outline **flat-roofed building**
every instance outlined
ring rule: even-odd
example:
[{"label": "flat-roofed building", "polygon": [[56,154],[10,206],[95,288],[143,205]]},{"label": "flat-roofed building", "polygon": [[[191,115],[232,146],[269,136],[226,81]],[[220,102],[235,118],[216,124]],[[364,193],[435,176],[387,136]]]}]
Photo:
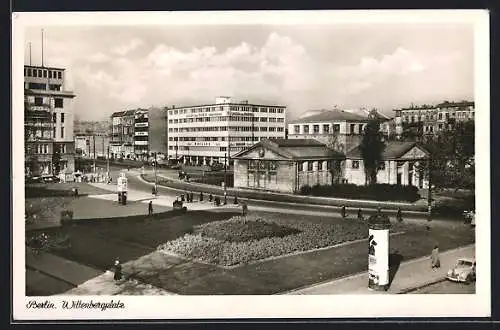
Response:
[{"label": "flat-roofed building", "polygon": [[27,172],[34,174],[45,174],[64,175],[66,180],[71,180],[74,170],[75,145],[74,141],[73,126],[74,117],[73,102],[75,95],[72,91],[65,90],[65,69],[52,67],[24,65],[24,101],[25,159]]},{"label": "flat-roofed building", "polygon": [[250,147],[258,141],[269,138],[285,138],[286,106],[277,105],[252,104],[247,101],[236,102],[230,97],[218,97],[213,104],[168,108],[167,112],[168,122],[168,159],[196,165],[209,165],[215,163],[224,163],[227,158],[232,163],[231,156]]}]

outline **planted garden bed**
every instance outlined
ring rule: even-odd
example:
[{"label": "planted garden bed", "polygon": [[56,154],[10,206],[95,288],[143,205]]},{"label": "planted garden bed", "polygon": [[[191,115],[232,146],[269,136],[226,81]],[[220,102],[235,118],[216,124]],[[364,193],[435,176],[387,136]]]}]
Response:
[{"label": "planted garden bed", "polygon": [[353,220],[328,223],[314,223],[301,218],[287,219],[282,218],[278,215],[268,215],[264,217],[251,215],[246,217],[236,216],[228,220],[209,223],[194,227],[194,231],[175,240],[167,242],[159,246],[159,250],[179,255],[189,259],[199,260],[206,263],[228,266],[250,263],[262,259],[331,246],[342,243],[367,238],[368,228],[365,222]]}]

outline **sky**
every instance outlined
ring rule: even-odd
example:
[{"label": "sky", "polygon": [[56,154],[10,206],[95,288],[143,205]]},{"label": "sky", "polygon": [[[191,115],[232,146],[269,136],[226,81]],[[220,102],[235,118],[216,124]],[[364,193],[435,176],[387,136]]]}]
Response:
[{"label": "sky", "polygon": [[142,107],[161,106],[182,106],[214,103],[216,96],[230,96],[237,100],[247,100],[251,103],[287,105],[288,119],[292,119],[309,110],[334,108],[376,108],[392,116],[392,109],[413,104],[432,104],[448,100],[474,100],[474,49],[473,26],[465,23],[410,24],[263,25],[221,25],[117,26],[47,26],[27,27],[25,31],[25,64],[29,64],[29,42],[31,42],[31,65],[41,65],[41,29],[44,29],[44,65],[67,68],[67,88],[75,92],[75,113],[80,120],[105,120],[114,112]]}]

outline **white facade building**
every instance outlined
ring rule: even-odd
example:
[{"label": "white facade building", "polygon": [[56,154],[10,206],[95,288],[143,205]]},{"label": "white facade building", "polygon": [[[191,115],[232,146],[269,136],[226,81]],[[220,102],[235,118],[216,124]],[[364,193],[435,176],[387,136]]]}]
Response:
[{"label": "white facade building", "polygon": [[250,104],[246,101],[236,102],[229,97],[218,97],[214,104],[183,107],[176,107],[168,108],[168,159],[172,160],[176,159],[183,162],[198,165],[209,165],[215,162],[224,163],[226,157],[230,160],[231,155],[248,148],[260,140],[271,138],[285,138],[286,106],[278,105],[264,105]]}]

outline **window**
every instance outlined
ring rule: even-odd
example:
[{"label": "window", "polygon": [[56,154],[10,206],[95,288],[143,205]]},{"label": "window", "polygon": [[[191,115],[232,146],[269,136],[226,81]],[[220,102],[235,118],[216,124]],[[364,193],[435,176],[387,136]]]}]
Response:
[{"label": "window", "polygon": [[34,102],[35,106],[42,106],[43,104],[43,98],[41,97],[35,97]]},{"label": "window", "polygon": [[319,125],[313,125],[313,133],[318,134],[319,132]]},{"label": "window", "polygon": [[60,130],[60,134],[61,138],[64,138],[64,127],[61,127]]},{"label": "window", "polygon": [[329,126],[330,125],[326,124],[324,125],[323,126],[323,132],[325,133],[329,133]]},{"label": "window", "polygon": [[260,120],[260,122],[267,122],[267,118],[265,117],[261,117]]},{"label": "window", "polygon": [[362,134],[363,132],[363,124],[359,124],[359,134]]},{"label": "window", "polygon": [[438,119],[441,120],[442,118],[442,113],[439,113],[438,115]]},{"label": "window", "polygon": [[340,130],[340,124],[333,124],[333,132],[339,132]]},{"label": "window", "polygon": [[57,119],[57,114],[55,113],[54,112],[52,118],[53,116],[53,123],[56,123]]},{"label": "window", "polygon": [[385,170],[385,163],[384,161],[380,161],[378,164],[378,169],[381,170]]},{"label": "window", "polygon": [[304,167],[304,162],[299,162],[298,165],[298,171],[301,172],[303,171]]},{"label": "window", "polygon": [[313,163],[314,162],[310,161],[308,162],[307,163],[307,170],[309,171],[313,171]]},{"label": "window", "polygon": [[355,132],[355,124],[350,124],[350,134],[354,134]]},{"label": "window", "polygon": [[48,145],[44,145],[44,153],[47,154],[48,152]]},{"label": "window", "polygon": [[298,125],[294,125],[294,133],[298,134],[299,132],[300,134],[300,126]]},{"label": "window", "polygon": [[57,98],[54,100],[54,104],[55,108],[63,108],[63,99],[61,98]]},{"label": "window", "polygon": [[62,72],[58,71],[60,72],[57,72],[57,75],[58,79],[62,79]]},{"label": "window", "polygon": [[56,126],[55,128],[54,126],[53,130],[52,134],[53,132],[52,138],[55,138],[56,136]]},{"label": "window", "polygon": [[317,171],[318,169],[318,171],[322,171],[323,163],[322,161],[318,161]]},{"label": "window", "polygon": [[65,118],[65,114],[63,113],[60,114],[61,118],[61,123],[64,123]]},{"label": "window", "polygon": [[38,71],[38,77],[40,77],[41,79],[42,75],[42,71],[40,68]]},{"label": "window", "polygon": [[43,77],[46,78],[47,78],[47,70],[43,70]]},{"label": "window", "polygon": [[304,124],[303,129],[304,134],[309,134],[309,125],[305,125]]},{"label": "window", "polygon": [[352,168],[355,169],[359,169],[359,161],[353,160],[352,163]]},{"label": "window", "polygon": [[443,125],[441,124],[438,125],[439,130],[442,130]]}]

